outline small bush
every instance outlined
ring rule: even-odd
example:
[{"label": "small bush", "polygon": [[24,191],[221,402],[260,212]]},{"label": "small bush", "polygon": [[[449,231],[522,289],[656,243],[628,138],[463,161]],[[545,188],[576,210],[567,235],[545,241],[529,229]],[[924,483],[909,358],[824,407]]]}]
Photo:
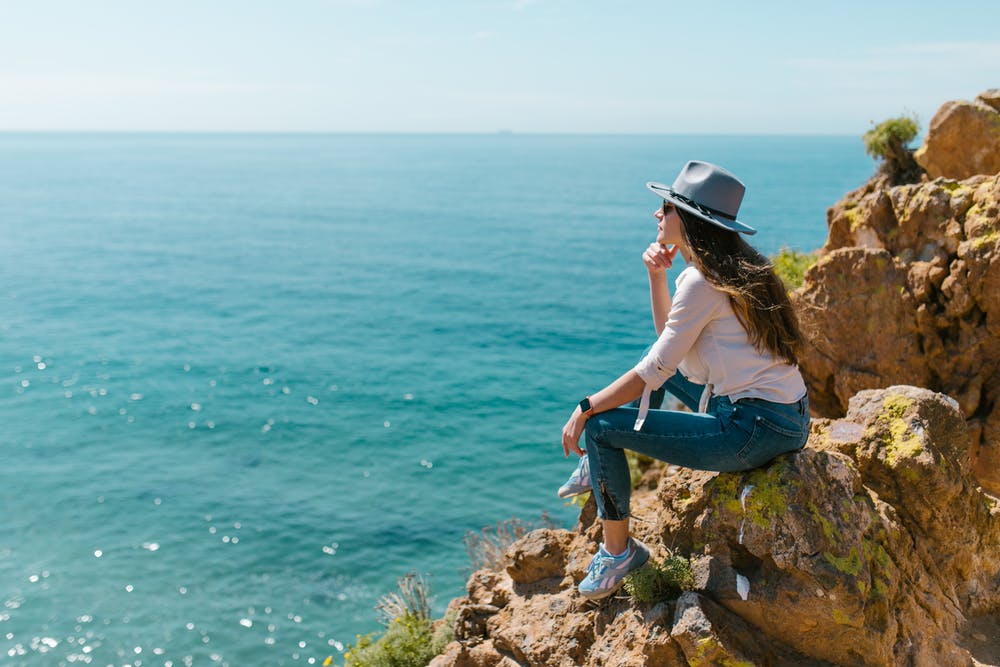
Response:
[{"label": "small bush", "polygon": [[455,617],[454,613],[447,615],[436,630],[430,618],[430,587],[424,579],[414,572],[398,579],[398,590],[383,596],[376,606],[380,621],[387,627],[380,637],[377,633],[358,636],[356,643],[345,652],[345,667],[424,667],[430,660],[443,651],[445,646],[454,638],[453,628]]},{"label": "small bush", "polygon": [[898,185],[918,181],[923,170],[916,162],[908,145],[917,135],[919,128],[917,117],[909,115],[889,119],[874,126],[863,135],[866,153],[876,159],[882,159],[881,170],[888,175],[893,183]]},{"label": "small bush", "polygon": [[377,638],[375,633],[358,637],[357,643],[345,653],[345,667],[424,667],[438,654],[434,651],[432,624],[430,620],[407,614],[392,621],[381,636]]},{"label": "small bush", "polygon": [[498,523],[494,526],[486,526],[478,533],[468,530],[463,540],[474,571],[485,568],[497,571],[502,571],[504,567],[503,556],[509,546],[522,536],[537,528],[556,528],[557,524],[545,512],[539,520],[532,522],[526,522],[516,517]]},{"label": "small bush", "polygon": [[638,603],[653,603],[674,600],[685,590],[692,590],[694,583],[690,562],[686,557],[671,553],[663,563],[657,563],[651,559],[645,566],[630,574],[625,581],[624,588]]},{"label": "small bush", "polygon": [[771,257],[775,273],[781,280],[787,290],[792,291],[802,285],[805,271],[814,264],[818,257],[817,253],[803,253],[784,247],[782,247],[777,254]]}]

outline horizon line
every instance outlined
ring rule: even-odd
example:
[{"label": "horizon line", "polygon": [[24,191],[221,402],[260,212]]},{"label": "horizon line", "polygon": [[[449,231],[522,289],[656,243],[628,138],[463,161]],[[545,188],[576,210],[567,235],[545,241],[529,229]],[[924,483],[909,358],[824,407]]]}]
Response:
[{"label": "horizon line", "polygon": [[491,131],[445,131],[369,130],[266,130],[156,129],[131,130],[127,129],[0,129],[0,135],[41,135],[46,134],[59,135],[78,134],[101,135],[246,135],[314,135],[425,136],[608,136],[633,137],[785,137],[789,136],[810,137],[861,137],[863,133],[808,131],[766,132],[668,132],[560,131],[520,131],[503,129]]}]

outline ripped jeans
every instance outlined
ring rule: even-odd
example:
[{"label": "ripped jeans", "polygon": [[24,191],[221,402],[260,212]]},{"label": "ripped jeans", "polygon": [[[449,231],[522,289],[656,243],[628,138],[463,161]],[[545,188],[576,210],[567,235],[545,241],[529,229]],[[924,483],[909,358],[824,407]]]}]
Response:
[{"label": "ripped jeans", "polygon": [[[628,449],[673,464],[694,469],[727,472],[746,470],[763,465],[782,453],[797,451],[805,445],[809,430],[808,396],[790,405],[754,398],[740,399],[734,403],[724,396],[712,396],[706,413],[651,409],[640,432],[632,430],[639,409],[635,406],[618,408],[592,416],[586,423],[585,436],[593,489],[600,519],[621,520],[629,517],[631,486],[630,474],[624,450]],[[661,389],[653,393],[651,406],[660,406],[665,389],[696,411],[704,387],[689,380],[678,371]]]}]

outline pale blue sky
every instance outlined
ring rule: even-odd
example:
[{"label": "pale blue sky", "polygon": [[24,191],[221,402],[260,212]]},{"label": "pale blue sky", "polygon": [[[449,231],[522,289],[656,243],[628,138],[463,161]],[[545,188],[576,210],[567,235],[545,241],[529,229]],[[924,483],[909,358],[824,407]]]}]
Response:
[{"label": "pale blue sky", "polygon": [[890,2],[841,0],[819,3],[800,2],[493,0],[438,1],[366,0],[29,0],[0,2],[0,130],[74,130],[494,132],[724,133],[863,133],[870,121],[915,111],[924,128],[939,105],[948,99],[970,99],[986,88],[1000,87],[1000,1],[980,0]]}]

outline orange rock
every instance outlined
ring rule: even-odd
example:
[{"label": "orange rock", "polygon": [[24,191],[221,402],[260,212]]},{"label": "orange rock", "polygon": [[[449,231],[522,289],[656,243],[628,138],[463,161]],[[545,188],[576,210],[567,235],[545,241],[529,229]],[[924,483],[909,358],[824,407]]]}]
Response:
[{"label": "orange rock", "polygon": [[998,90],[983,92],[975,101],[952,101],[943,105],[932,118],[924,144],[913,156],[931,178],[944,177],[954,179],[965,179],[977,174],[995,174],[1000,172],[1000,104]]}]

